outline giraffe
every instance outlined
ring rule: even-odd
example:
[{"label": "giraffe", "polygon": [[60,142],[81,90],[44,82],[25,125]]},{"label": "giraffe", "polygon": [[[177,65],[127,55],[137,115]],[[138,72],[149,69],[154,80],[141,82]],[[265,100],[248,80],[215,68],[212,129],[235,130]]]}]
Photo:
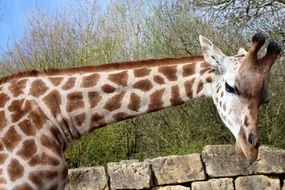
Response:
[{"label": "giraffe", "polygon": [[203,56],[198,56],[127,62],[95,66],[91,66],[45,71],[29,71],[2,78],[0,84],[0,189],[18,190],[43,189],[63,189],[66,181],[68,169],[64,158],[63,153],[72,141],[98,128],[142,114],[157,111],[165,108],[179,105],[196,98],[203,97],[211,97],[223,122],[236,138],[236,151],[252,162],[257,158],[259,142],[258,127],[258,114],[259,106],[269,100],[267,83],[270,69],[281,51],[280,47],[274,42],[269,42],[266,55],[260,59],[257,58],[257,53],[266,40],[263,34],[257,34],[253,36],[251,46],[248,52],[242,48],[236,56],[227,56],[207,38],[199,36]]}]

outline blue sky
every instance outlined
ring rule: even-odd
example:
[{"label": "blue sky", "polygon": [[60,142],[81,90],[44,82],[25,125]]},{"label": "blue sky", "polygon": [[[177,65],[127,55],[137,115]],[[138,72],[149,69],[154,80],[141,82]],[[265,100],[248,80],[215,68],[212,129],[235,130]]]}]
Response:
[{"label": "blue sky", "polygon": [[21,38],[24,33],[27,21],[27,17],[33,13],[37,8],[49,14],[53,14],[59,8],[64,6],[66,4],[76,0],[0,0],[0,18],[1,16],[0,25],[0,50],[6,50],[13,45],[13,43]]}]

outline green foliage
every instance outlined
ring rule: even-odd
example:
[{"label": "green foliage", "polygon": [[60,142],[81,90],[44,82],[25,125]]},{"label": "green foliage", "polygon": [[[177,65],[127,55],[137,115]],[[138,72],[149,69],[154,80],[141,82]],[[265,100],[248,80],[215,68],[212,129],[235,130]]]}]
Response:
[{"label": "green foliage", "polygon": [[[116,61],[153,58],[186,56],[200,54],[200,47],[198,41],[198,34],[205,35],[214,42],[228,55],[236,54],[240,47],[247,47],[252,34],[250,28],[243,24],[233,27],[225,25],[217,25],[217,21],[208,16],[201,17],[202,7],[190,1],[162,0],[151,3],[141,0],[133,1],[129,0],[109,1],[107,8],[101,8],[97,1],[83,0],[69,7],[53,16],[49,16],[39,11],[29,18],[29,26],[23,39],[17,42],[13,48],[2,57],[1,75],[5,75],[22,70],[37,69],[64,68],[81,65],[106,63]],[[181,106],[138,117],[103,128],[73,143],[65,154],[70,167],[88,166],[126,159],[141,159],[174,154],[182,154],[198,152],[207,144],[233,144],[235,139],[222,123],[210,98],[193,101]],[[278,147],[285,148],[284,138],[285,134],[285,109],[284,66],[278,62],[273,69],[270,86],[272,94],[272,101],[267,105],[263,106],[260,116],[260,124],[262,144],[270,144]]]}]

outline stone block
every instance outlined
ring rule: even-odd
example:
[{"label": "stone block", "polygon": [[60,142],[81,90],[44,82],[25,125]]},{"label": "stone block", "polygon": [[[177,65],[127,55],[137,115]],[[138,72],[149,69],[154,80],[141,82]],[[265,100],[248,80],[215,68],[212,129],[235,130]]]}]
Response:
[{"label": "stone block", "polygon": [[156,158],[151,160],[152,169],[155,177],[155,181],[156,185],[178,184],[190,182],[196,180],[204,180],[206,177],[203,165],[200,156],[200,154],[190,154],[188,155],[179,155],[163,157]]},{"label": "stone block", "polygon": [[192,190],[234,190],[233,178],[220,178],[218,179],[211,179],[207,181],[193,182],[191,188],[192,186]]},{"label": "stone block", "polygon": [[65,190],[108,190],[108,184],[104,167],[100,166],[96,167],[84,168],[73,169],[68,170],[68,181]]},{"label": "stone block", "polygon": [[235,154],[234,147],[235,146],[229,145],[207,145],[209,146],[205,146],[202,152],[202,159],[205,165],[206,169],[206,173],[211,177],[229,177],[243,175],[248,175],[253,173],[253,168],[252,163],[248,162],[246,159],[239,156]]},{"label": "stone block", "polygon": [[284,174],[285,172],[285,150],[272,147],[265,146],[261,146],[259,149],[259,153],[257,161],[253,163],[255,173],[262,174]]},{"label": "stone block", "polygon": [[151,190],[191,190],[191,188],[189,187],[187,187],[179,185],[173,185],[171,186],[167,186],[155,187]]},{"label": "stone block", "polygon": [[252,175],[254,176],[249,176],[239,177],[235,180],[235,184],[236,190],[276,190],[280,190],[280,182],[279,178],[275,177],[270,177],[262,175]]},{"label": "stone block", "polygon": [[206,169],[206,173],[211,177],[230,177],[242,175],[261,174],[285,174],[285,150],[266,146],[260,146],[259,151],[258,157],[256,162],[250,163],[246,159],[239,156],[235,154],[234,150],[234,146],[230,145],[208,145],[210,146],[205,146],[202,152],[202,159],[205,165]]},{"label": "stone block", "polygon": [[107,168],[110,179],[110,188],[113,189],[143,189],[150,188],[152,185],[152,174],[151,167],[149,162],[140,162],[136,160],[132,160],[130,161],[122,161],[118,163],[109,163],[107,164]]}]

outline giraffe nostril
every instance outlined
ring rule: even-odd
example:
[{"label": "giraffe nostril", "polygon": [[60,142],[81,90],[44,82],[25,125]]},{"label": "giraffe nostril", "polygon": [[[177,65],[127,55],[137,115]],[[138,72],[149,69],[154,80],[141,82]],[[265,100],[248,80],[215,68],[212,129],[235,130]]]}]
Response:
[{"label": "giraffe nostril", "polygon": [[248,141],[251,146],[253,143],[252,138],[249,138]]},{"label": "giraffe nostril", "polygon": [[252,147],[257,148],[259,147],[259,141],[257,136],[252,133],[250,133],[248,137],[248,142]]},{"label": "giraffe nostril", "polygon": [[250,133],[248,137],[248,140],[249,144],[253,144],[253,138],[254,138],[252,133]]}]

